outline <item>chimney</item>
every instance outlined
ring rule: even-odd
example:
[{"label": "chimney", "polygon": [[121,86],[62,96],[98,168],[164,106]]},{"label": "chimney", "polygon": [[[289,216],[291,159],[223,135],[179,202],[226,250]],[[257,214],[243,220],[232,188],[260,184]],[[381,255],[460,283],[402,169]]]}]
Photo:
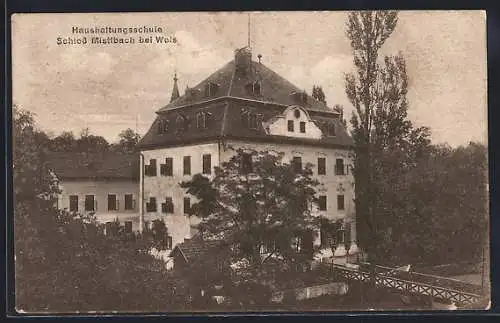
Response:
[{"label": "chimney", "polygon": [[251,50],[249,47],[245,47],[240,49],[235,50],[235,67],[237,72],[244,75],[249,73],[249,72],[251,68],[252,60],[252,55]]}]

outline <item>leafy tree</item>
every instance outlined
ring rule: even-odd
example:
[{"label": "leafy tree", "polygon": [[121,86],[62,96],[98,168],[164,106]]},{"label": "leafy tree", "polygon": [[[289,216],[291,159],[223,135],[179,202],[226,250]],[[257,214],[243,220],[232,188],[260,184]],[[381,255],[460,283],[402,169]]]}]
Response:
[{"label": "leafy tree", "polygon": [[[242,296],[241,288],[250,288],[249,292],[273,283],[277,272],[294,270],[294,266],[312,258],[313,230],[317,228],[319,221],[311,213],[311,207],[315,199],[315,188],[318,182],[312,178],[311,164],[299,170],[296,165],[283,162],[283,153],[272,154],[267,152],[253,151],[249,152],[238,149],[230,160],[215,168],[215,175],[210,179],[200,174],[194,175],[191,181],[181,183],[182,187],[187,188],[187,192],[199,199],[192,207],[193,214],[201,218],[199,229],[205,239],[223,240],[229,253],[229,258],[235,272],[232,282],[239,287],[240,292],[235,294]],[[242,293],[256,301],[268,301],[262,299],[262,294],[254,294]],[[298,238],[302,240],[303,248],[300,252],[293,246],[299,243]],[[265,245],[270,251],[264,255],[261,251]],[[248,164],[250,155],[252,162]]]},{"label": "leafy tree", "polygon": [[321,86],[313,85],[312,93],[312,97],[317,100],[326,104],[326,99],[325,95]]},{"label": "leafy tree", "polygon": [[128,153],[136,151],[136,147],[140,139],[140,135],[130,128],[128,128],[124,130],[118,135],[119,137],[119,142],[116,144],[112,145],[112,149],[119,151]]},{"label": "leafy tree", "polygon": [[147,252],[151,245],[150,241],[141,236],[125,234],[121,226],[114,234],[105,235],[103,226],[99,224],[90,216],[57,211],[54,199],[58,193],[57,179],[49,174],[44,162],[44,145],[47,145],[47,137],[36,129],[33,114],[14,106],[13,135],[14,234],[15,248],[15,265],[16,309],[28,312],[123,311],[160,311],[175,310],[179,305],[172,296],[172,282],[165,270],[164,264],[150,256]]},{"label": "leafy tree", "polygon": [[[347,32],[353,50],[356,74],[346,74],[346,93],[355,110],[351,119],[352,135],[356,145],[355,173],[356,189],[356,209],[358,217],[358,236],[362,245],[374,262],[435,263],[470,259],[481,249],[485,230],[486,198],[486,151],[484,147],[475,144],[465,148],[452,149],[448,147],[430,146],[430,129],[424,127],[416,128],[408,119],[408,79],[405,61],[401,53],[379,59],[378,51],[396,27],[397,12],[371,12],[349,13]],[[466,247],[464,241],[472,242]]]},{"label": "leafy tree", "polygon": [[109,144],[105,138],[101,136],[92,135],[87,127],[81,131],[80,137],[76,143],[76,147],[77,151],[82,152],[105,152],[109,150]]},{"label": "leafy tree", "polygon": [[385,57],[382,63],[378,61],[378,51],[395,29],[398,18],[395,11],[366,11],[349,13],[347,25],[347,33],[353,51],[356,74],[350,73],[346,75],[346,93],[355,110],[351,119],[352,135],[356,145],[355,172],[356,190],[356,205],[360,243],[374,260],[381,258],[381,251],[386,250],[384,240],[387,235],[388,224],[394,220],[393,207],[398,196],[395,185],[389,180],[401,178],[403,172],[413,165],[416,157],[428,148],[429,142],[429,132],[427,128],[414,129],[407,117],[408,102],[406,97],[408,82],[405,61],[401,54]]},{"label": "leafy tree", "polygon": [[50,149],[51,151],[62,152],[67,152],[76,151],[77,149],[77,140],[74,135],[73,132],[64,131],[59,135],[52,139],[50,143]]}]

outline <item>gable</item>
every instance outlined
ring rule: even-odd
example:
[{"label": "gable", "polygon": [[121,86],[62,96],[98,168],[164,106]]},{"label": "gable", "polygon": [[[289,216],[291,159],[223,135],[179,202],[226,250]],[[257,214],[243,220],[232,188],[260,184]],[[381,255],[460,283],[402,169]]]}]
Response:
[{"label": "gable", "polygon": [[267,133],[271,135],[294,137],[298,138],[321,139],[322,137],[322,132],[321,130],[310,117],[306,110],[297,106],[290,106],[281,114],[264,123]]}]

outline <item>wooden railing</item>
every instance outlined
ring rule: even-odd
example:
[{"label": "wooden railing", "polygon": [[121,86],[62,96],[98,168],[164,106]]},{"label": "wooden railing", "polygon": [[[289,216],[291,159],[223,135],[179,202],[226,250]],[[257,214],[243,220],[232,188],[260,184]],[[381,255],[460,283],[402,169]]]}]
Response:
[{"label": "wooden railing", "polygon": [[464,305],[477,302],[481,297],[482,292],[481,287],[468,283],[453,279],[414,272],[406,272],[393,268],[381,266],[371,266],[371,270],[360,270],[332,264],[332,271],[337,279],[349,281],[358,281],[364,283],[371,283],[373,287],[393,289],[416,295],[426,295],[438,300],[453,302],[457,305]]}]

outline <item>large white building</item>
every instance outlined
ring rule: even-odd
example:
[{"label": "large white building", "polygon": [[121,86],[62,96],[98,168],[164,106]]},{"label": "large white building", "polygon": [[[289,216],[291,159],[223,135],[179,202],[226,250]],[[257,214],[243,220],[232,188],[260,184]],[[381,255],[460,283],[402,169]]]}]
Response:
[{"label": "large white building", "polygon": [[[156,119],[139,144],[141,152],[141,161],[139,205],[142,223],[146,225],[155,219],[161,218],[165,221],[174,246],[193,236],[196,232],[195,226],[200,220],[186,215],[194,200],[179,186],[180,182],[190,179],[195,173],[212,174],[214,167],[229,160],[234,151],[228,148],[245,148],[262,151],[279,151],[285,153],[285,158],[301,164],[311,163],[315,165],[314,174],[321,183],[318,192],[320,203],[314,214],[333,220],[343,219],[349,241],[337,241],[335,255],[342,256],[348,251],[357,252],[354,204],[354,179],[351,171],[353,147],[353,142],[348,134],[342,121],[342,112],[328,107],[324,103],[313,98],[261,63],[261,55],[258,62],[253,60],[250,48],[243,48],[235,51],[235,58],[193,88],[187,87],[184,94],[180,96],[175,76],[171,102],[157,111]],[[326,241],[324,236],[317,239],[316,244]]]}]

